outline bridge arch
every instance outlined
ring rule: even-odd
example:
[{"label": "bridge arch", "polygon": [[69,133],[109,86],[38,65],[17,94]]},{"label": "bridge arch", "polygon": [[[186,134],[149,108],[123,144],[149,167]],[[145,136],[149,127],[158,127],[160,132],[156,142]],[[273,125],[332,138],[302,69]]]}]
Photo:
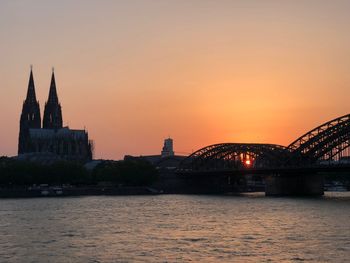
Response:
[{"label": "bridge arch", "polygon": [[[343,156],[350,157],[350,113],[327,122],[302,135],[287,147],[275,144],[243,143],[224,143],[209,145],[198,150],[187,157],[180,163],[178,171],[203,171],[228,170],[246,168],[279,168],[304,167],[317,164],[317,162],[325,160],[328,161],[336,161],[341,160]],[[249,165],[244,162],[249,161]]]},{"label": "bridge arch", "polygon": [[182,161],[178,170],[187,171],[223,170],[246,168],[282,167],[293,162],[294,158],[292,158],[294,155],[287,147],[279,145],[273,144],[243,143],[222,143],[218,144],[210,145],[196,151]]},{"label": "bridge arch", "polygon": [[293,152],[308,156],[313,159],[319,161],[325,160],[329,161],[334,160],[339,160],[345,155],[350,156],[350,113],[327,122],[317,127],[301,136],[289,145],[288,149]]}]

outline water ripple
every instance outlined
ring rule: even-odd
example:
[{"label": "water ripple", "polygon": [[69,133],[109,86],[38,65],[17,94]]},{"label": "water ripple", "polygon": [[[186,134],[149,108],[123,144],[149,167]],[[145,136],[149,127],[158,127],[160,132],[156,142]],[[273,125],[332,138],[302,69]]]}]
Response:
[{"label": "water ripple", "polygon": [[89,262],[93,263],[106,262],[329,262],[346,262],[350,257],[350,193],[328,193],[324,198],[266,198],[260,194],[251,194],[243,196],[183,196],[179,195],[64,198],[0,199],[0,260],[6,262]]}]

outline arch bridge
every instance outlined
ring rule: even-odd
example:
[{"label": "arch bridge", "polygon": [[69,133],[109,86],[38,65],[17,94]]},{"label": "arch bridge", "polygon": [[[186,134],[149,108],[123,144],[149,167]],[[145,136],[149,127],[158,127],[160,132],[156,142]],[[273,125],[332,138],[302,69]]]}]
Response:
[{"label": "arch bridge", "polygon": [[245,143],[221,143],[207,146],[193,153],[182,161],[180,164],[179,170],[183,172],[208,171],[219,170],[221,171],[226,170],[262,169],[271,168],[284,168],[298,165],[301,163],[310,163],[311,160],[298,153],[295,153],[287,147],[279,145],[273,144]]},{"label": "arch bridge", "polygon": [[292,152],[300,154],[311,157],[316,161],[322,162],[327,161],[340,161],[350,156],[350,114],[331,120],[317,127],[303,135],[290,144],[288,147]]},{"label": "arch bridge", "polygon": [[196,151],[184,159],[180,164],[176,172],[181,175],[198,175],[209,174],[213,175],[242,174],[272,174],[280,176],[282,174],[292,174],[296,175],[305,174],[313,174],[323,171],[345,171],[350,171],[350,114],[329,121],[315,128],[301,136],[288,146],[273,144],[245,143],[223,143],[206,146]]},{"label": "arch bridge", "polygon": [[223,143],[206,146],[196,151],[183,160],[180,164],[178,170],[180,172],[215,171],[215,170],[276,169],[299,168],[314,167],[319,165],[324,166],[328,164],[340,164],[350,162],[350,114],[348,114],[325,123],[317,127],[298,138],[288,146],[273,144],[245,143]]}]

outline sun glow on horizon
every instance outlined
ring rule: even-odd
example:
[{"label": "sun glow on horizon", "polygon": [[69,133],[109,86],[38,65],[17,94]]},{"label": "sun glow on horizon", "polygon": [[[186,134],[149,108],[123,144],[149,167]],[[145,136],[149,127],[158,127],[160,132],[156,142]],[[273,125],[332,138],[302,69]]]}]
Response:
[{"label": "sun glow on horizon", "polygon": [[95,158],[121,159],[127,154],[133,155],[160,154],[163,141],[170,133],[174,140],[174,149],[179,152],[191,152],[208,145],[224,142],[251,142],[287,145],[304,133],[324,122],[347,113],[350,94],[350,36],[348,32],[350,2],[338,1],[297,2],[293,1],[225,1],[190,0],[168,1],[102,1],[58,1],[54,3],[38,0],[36,4],[23,1],[0,0],[0,31],[3,37],[1,50],[0,71],[2,84],[0,90],[0,123],[7,123],[0,139],[0,155],[15,155],[18,141],[18,121],[28,82],[29,65],[34,64],[34,78],[37,95],[42,110],[47,97],[51,66],[55,65],[57,88],[63,109],[64,121],[74,127],[88,127],[89,136],[96,144]]}]

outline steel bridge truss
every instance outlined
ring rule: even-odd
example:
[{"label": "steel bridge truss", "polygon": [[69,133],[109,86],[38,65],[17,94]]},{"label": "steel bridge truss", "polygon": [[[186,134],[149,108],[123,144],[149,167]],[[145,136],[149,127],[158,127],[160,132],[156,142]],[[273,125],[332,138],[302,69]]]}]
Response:
[{"label": "steel bridge truss", "polygon": [[319,126],[300,137],[287,147],[279,145],[273,144],[239,143],[224,143],[207,146],[193,153],[182,161],[179,168],[180,171],[230,170],[234,169],[255,168],[255,169],[266,168],[301,167],[326,161],[340,161],[350,156],[350,114],[348,114],[325,123]]},{"label": "steel bridge truss", "polygon": [[289,149],[294,152],[309,156],[316,160],[321,161],[338,161],[345,157],[350,157],[350,114],[348,114],[325,123],[319,126],[305,134],[300,137],[288,146]]},{"label": "steel bridge truss", "polygon": [[237,143],[223,143],[221,144],[216,144],[205,147],[195,152],[182,161],[180,168],[183,171],[195,171],[235,169],[252,168],[278,167],[282,167],[295,165],[301,161],[301,156],[298,156],[293,153],[286,147],[280,145],[270,144]]}]

